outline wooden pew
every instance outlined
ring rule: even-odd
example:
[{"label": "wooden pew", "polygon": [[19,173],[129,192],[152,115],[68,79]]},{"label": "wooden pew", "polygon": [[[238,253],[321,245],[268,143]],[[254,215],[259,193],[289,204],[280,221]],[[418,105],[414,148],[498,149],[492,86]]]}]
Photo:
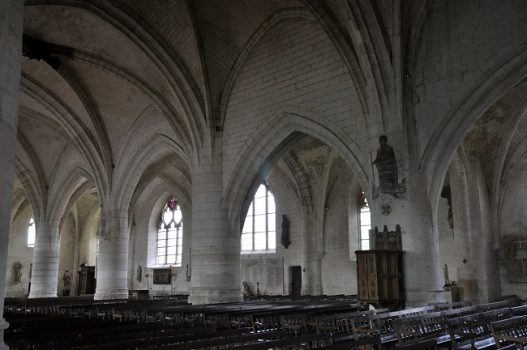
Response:
[{"label": "wooden pew", "polygon": [[491,330],[497,348],[500,349],[508,345],[513,344],[517,345],[520,349],[524,349],[527,344],[527,316],[516,316],[514,317],[490,323]]},{"label": "wooden pew", "polygon": [[[455,324],[454,320],[468,324],[471,317],[462,320],[463,316],[474,315],[472,327],[482,327],[486,321],[490,322],[514,315],[527,313],[527,306],[512,306],[517,302],[509,300],[469,307],[459,304],[443,305],[439,308],[432,306],[379,314],[364,310],[362,305],[340,300],[343,296],[322,296],[298,301],[290,302],[283,301],[271,303],[257,302],[199,305],[183,305],[176,300],[133,300],[99,301],[63,298],[55,300],[11,300],[6,306],[6,320],[12,319],[12,328],[6,331],[6,339],[14,334],[14,330],[28,339],[24,346],[32,343],[55,348],[72,348],[74,344],[88,348],[117,348],[142,348],[156,344],[160,347],[191,344],[195,342],[207,343],[206,337],[228,344],[228,336],[239,342],[232,346],[260,346],[260,343],[282,341],[291,336],[271,339],[272,333],[281,332],[299,337],[317,333],[324,339],[334,339],[336,344],[323,344],[330,347],[346,340],[353,342],[356,336],[379,337],[382,346],[394,344],[398,341],[401,346],[420,342],[433,338],[440,344],[451,339],[451,334],[445,332],[445,324]],[[471,339],[466,327],[465,334],[457,334],[461,346],[480,344],[480,338]],[[490,338],[487,331],[480,332],[482,337]],[[72,339],[64,339],[65,333],[74,335]]]},{"label": "wooden pew", "polygon": [[353,331],[357,333],[367,333],[380,335],[382,344],[386,345],[397,342],[398,338],[395,329],[395,322],[400,319],[409,318],[426,314],[434,310],[433,306],[422,307],[398,311],[372,315],[357,318],[352,320]]},{"label": "wooden pew", "polygon": [[402,345],[397,345],[394,349],[403,350],[435,350],[439,347],[438,346],[437,342],[434,340],[428,340],[424,341],[420,341],[416,343],[409,343]]},{"label": "wooden pew", "polygon": [[438,344],[445,344],[450,342],[450,334],[449,334],[445,316],[440,311],[435,313],[427,314],[411,317],[397,319],[394,324],[394,328],[397,335],[398,342],[398,346],[404,346],[408,344],[431,340],[435,341]]},{"label": "wooden pew", "polygon": [[467,315],[449,319],[448,324],[450,336],[452,343],[452,348],[457,349],[479,349],[494,348],[495,344],[490,327],[490,323],[493,322],[510,317],[512,314],[510,308],[504,308],[502,309],[492,310],[484,312]]},{"label": "wooden pew", "polygon": [[381,349],[382,347],[381,340],[379,335],[363,334],[354,334],[341,337],[333,337],[333,344],[323,348],[323,349],[342,350],[348,350],[352,349],[357,350]]}]

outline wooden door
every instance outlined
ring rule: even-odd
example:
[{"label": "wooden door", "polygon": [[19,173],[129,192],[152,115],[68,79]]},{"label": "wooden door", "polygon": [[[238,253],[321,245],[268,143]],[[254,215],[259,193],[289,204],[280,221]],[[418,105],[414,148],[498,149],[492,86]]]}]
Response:
[{"label": "wooden door", "polygon": [[301,266],[291,266],[291,271],[290,275],[291,281],[291,295],[294,297],[300,297],[301,295],[302,281],[302,271]]}]

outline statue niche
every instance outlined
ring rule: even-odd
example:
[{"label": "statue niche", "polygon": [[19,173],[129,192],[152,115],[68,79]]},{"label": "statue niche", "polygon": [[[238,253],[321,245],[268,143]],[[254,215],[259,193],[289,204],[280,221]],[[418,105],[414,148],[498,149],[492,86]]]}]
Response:
[{"label": "statue niche", "polygon": [[388,139],[386,135],[382,135],[379,139],[380,146],[377,152],[375,160],[373,162],[377,169],[379,184],[377,189],[374,184],[374,192],[373,197],[376,198],[380,193],[390,194],[396,197],[400,197],[404,195],[405,190],[404,185],[399,184],[398,179],[398,168],[394,150],[388,143]]}]

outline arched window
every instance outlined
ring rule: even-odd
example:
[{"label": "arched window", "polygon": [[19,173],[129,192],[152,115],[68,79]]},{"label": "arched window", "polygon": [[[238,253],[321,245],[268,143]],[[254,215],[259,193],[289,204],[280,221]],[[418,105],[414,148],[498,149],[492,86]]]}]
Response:
[{"label": "arched window", "polygon": [[159,227],[157,241],[157,250],[156,263],[159,265],[164,265],[173,264],[177,266],[181,266],[182,254],[183,230],[182,212],[178,202],[173,195],[171,196],[168,201],[163,210]]},{"label": "arched window", "polygon": [[363,192],[361,194],[362,198],[360,207],[359,212],[359,225],[360,231],[359,236],[360,242],[360,250],[369,250],[369,232],[371,229],[371,213],[368,202]]},{"label": "arched window", "polygon": [[243,227],[241,237],[241,253],[257,253],[274,252],[276,248],[276,226],[275,203],[273,195],[264,183],[257,190],[248,210]]},{"label": "arched window", "polygon": [[35,244],[36,230],[36,226],[34,222],[34,218],[32,216],[31,218],[28,225],[27,236],[27,247],[32,248],[33,248]]}]

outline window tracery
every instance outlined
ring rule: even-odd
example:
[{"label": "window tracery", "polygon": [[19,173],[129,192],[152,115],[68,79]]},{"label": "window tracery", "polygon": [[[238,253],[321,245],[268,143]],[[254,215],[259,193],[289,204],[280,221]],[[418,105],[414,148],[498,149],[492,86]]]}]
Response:
[{"label": "window tracery", "polygon": [[182,213],[178,200],[173,196],[170,197],[165,206],[161,215],[161,220],[158,229],[156,263],[159,265],[172,265],[181,266],[183,238],[183,220]]}]

